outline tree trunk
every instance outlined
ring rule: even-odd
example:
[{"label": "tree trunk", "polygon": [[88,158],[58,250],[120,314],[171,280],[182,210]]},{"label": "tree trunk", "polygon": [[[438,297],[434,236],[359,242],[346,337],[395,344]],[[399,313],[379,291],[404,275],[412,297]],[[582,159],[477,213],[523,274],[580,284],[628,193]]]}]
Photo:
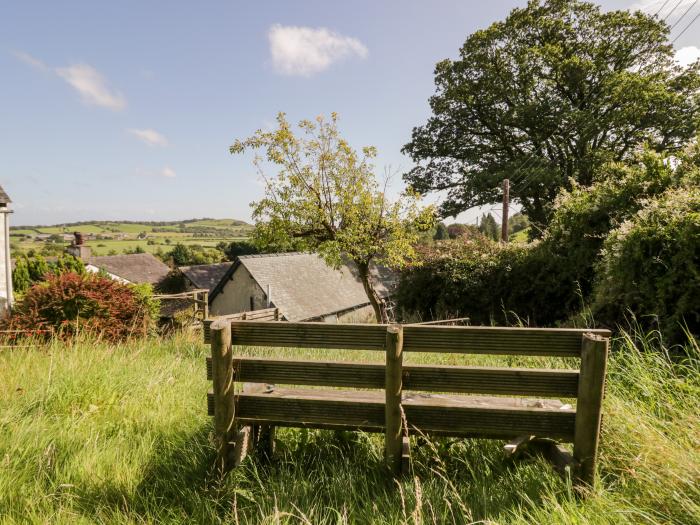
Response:
[{"label": "tree trunk", "polygon": [[375,317],[378,323],[388,323],[388,316],[386,310],[386,306],[384,302],[377,293],[372,283],[369,267],[368,263],[356,263],[358,268],[360,278],[364,288],[365,292],[374,311]]}]

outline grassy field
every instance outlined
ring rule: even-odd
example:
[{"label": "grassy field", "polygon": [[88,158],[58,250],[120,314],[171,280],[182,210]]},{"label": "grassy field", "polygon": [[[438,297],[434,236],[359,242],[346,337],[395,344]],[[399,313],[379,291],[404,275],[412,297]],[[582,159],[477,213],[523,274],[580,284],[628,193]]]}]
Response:
[{"label": "grassy field", "polygon": [[222,241],[229,242],[247,238],[253,227],[243,222],[232,219],[201,219],[167,223],[148,223],[101,222],[48,226],[11,228],[11,238],[14,246],[25,253],[32,249],[39,252],[46,246],[46,241],[24,237],[40,234],[72,234],[75,230],[85,234],[93,234],[114,238],[98,239],[87,239],[85,243],[90,246],[94,255],[106,255],[112,252],[123,253],[138,247],[149,253],[154,253],[159,249],[166,252],[177,242],[189,245],[196,244],[212,248]]},{"label": "grassy field", "polygon": [[[653,338],[615,340],[606,399],[599,485],[584,500],[576,497],[568,483],[558,477],[542,459],[506,464],[499,441],[437,440],[414,448],[413,476],[396,483],[382,471],[382,436],[287,429],[279,432],[278,453],[271,463],[252,457],[224,480],[218,480],[212,470],[211,420],[206,416],[205,346],[191,337],[179,335],[165,341],[147,340],[114,347],[86,341],[64,345],[0,351],[0,523],[329,523],[637,524],[700,524],[700,423],[697,409],[700,396],[700,371],[697,347],[687,349],[694,359],[673,366]],[[252,349],[246,351],[255,355],[310,355],[310,351]],[[484,364],[492,359],[452,356],[442,361]],[[353,358],[378,360],[378,354],[359,352]],[[528,366],[550,365],[540,358],[526,362]]]}]

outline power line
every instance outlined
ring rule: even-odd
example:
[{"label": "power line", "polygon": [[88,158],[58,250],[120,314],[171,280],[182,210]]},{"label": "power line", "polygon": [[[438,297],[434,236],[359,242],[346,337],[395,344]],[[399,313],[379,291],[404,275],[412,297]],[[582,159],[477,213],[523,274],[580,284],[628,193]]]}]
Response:
[{"label": "power line", "polygon": [[675,11],[684,0],[679,0],[677,3],[669,13],[665,16],[663,20],[666,21]]},{"label": "power line", "polygon": [[670,0],[665,0],[661,7],[655,12],[653,16],[657,16],[662,9],[667,5]]},{"label": "power line", "polygon": [[695,0],[683,14],[670,28],[670,30],[673,30],[683,19],[688,13],[698,2],[698,0]]},{"label": "power line", "polygon": [[698,13],[684,29],[672,40],[672,43],[675,43],[676,40],[682,36],[689,27],[692,26],[695,21],[700,17],[700,13]]}]

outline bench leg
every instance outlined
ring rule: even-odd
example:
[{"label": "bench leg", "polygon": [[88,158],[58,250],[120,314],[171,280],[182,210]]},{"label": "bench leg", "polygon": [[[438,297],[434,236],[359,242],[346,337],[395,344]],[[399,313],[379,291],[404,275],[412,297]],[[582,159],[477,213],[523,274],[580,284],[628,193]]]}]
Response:
[{"label": "bench leg", "polygon": [[273,457],[275,450],[275,441],[276,427],[272,425],[256,425],[256,446],[264,458],[269,459]]}]

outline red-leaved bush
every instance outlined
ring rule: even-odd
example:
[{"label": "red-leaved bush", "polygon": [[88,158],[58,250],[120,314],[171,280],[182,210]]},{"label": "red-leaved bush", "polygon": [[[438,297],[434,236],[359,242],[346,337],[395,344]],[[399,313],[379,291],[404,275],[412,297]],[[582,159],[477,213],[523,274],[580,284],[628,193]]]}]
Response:
[{"label": "red-leaved bush", "polygon": [[80,333],[89,333],[114,342],[124,340],[130,336],[144,334],[149,324],[149,310],[140,296],[130,285],[124,284],[96,274],[63,273],[58,275],[49,275],[46,281],[33,285],[15,307],[6,324],[10,330],[26,331],[41,336],[52,332],[61,337],[68,338]]}]

